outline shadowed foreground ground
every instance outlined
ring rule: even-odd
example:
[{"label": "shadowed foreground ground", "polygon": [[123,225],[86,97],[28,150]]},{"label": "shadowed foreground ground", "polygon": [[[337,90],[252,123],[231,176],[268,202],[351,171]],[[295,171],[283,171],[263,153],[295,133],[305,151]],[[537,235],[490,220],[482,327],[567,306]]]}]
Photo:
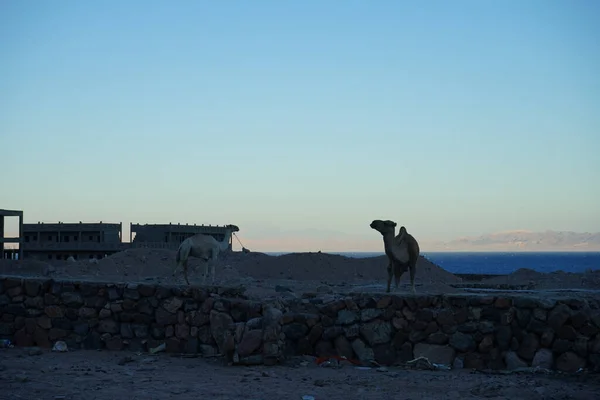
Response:
[{"label": "shadowed foreground ground", "polygon": [[316,400],[351,399],[471,399],[475,398],[523,400],[546,399],[588,399],[600,398],[600,375],[565,376],[527,375],[487,375],[466,370],[437,372],[393,369],[381,372],[375,369],[360,370],[348,365],[338,369],[319,367],[312,363],[291,362],[289,366],[266,367],[226,367],[217,359],[183,358],[162,354],[155,356],[121,352],[81,351],[62,353],[21,348],[0,349],[0,399],[28,400],[41,399],[71,400],[80,399],[112,400],[126,397],[130,400],[173,399],[300,399],[305,395],[313,396]]}]

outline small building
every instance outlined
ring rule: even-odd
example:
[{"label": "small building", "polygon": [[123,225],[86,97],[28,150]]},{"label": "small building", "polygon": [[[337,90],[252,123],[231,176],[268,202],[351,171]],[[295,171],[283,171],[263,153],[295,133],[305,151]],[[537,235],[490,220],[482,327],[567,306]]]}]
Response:
[{"label": "small building", "polygon": [[70,255],[75,259],[83,259],[100,258],[126,249],[128,245],[121,242],[122,232],[122,223],[80,223],[43,223],[39,222],[35,224],[23,224],[23,250],[25,258],[33,258],[41,260],[66,260]]},{"label": "small building", "polygon": [[[19,210],[14,210],[0,209],[0,259],[8,258],[9,259],[23,259],[23,240],[22,236],[23,228],[23,211]],[[5,217],[18,217],[19,221],[19,235],[16,237],[5,237]],[[19,248],[5,248],[5,243],[17,243]]]},{"label": "small building", "polygon": [[229,248],[232,249],[232,236],[230,233],[228,238],[224,238],[227,232],[227,227],[223,226],[176,224],[132,224],[130,226],[130,240],[132,247],[143,247],[177,249],[185,239],[198,233],[211,235],[218,241],[228,240]]}]

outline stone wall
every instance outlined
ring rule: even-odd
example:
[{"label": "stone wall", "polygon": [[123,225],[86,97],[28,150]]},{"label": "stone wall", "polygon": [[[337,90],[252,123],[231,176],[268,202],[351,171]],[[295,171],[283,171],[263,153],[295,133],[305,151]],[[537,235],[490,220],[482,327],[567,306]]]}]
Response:
[{"label": "stone wall", "polygon": [[51,280],[0,278],[0,339],[10,339],[17,346],[36,346],[49,348],[57,341],[64,341],[70,349],[96,349],[146,351],[165,343],[167,352],[200,354],[207,356],[224,355],[230,360],[243,364],[273,364],[279,361],[281,312],[267,305],[231,297],[236,292],[221,288],[181,288],[149,285],[117,284],[90,282],[59,282]]},{"label": "stone wall", "polygon": [[282,319],[282,329],[286,343],[285,354],[312,354],[323,357],[338,355],[368,363],[371,359],[385,366],[405,362],[421,356],[427,357],[431,362],[458,367],[485,369],[515,369],[523,367],[537,367],[573,372],[581,368],[599,369],[600,365],[600,314],[597,300],[567,299],[553,300],[546,298],[466,295],[434,296],[355,295],[340,299],[307,299],[290,304]]},{"label": "stone wall", "polygon": [[341,298],[330,294],[320,298],[289,299],[263,304],[241,298],[235,290],[224,288],[194,288],[88,282],[61,282],[50,280],[0,278],[0,339],[11,339],[16,346],[51,347],[57,340],[65,341],[70,349],[94,349],[147,351],[164,343],[168,352],[200,354],[204,356],[223,356],[234,363],[272,365],[291,355],[342,356],[368,363],[373,359],[384,366],[405,362],[421,356],[427,357],[431,362],[459,367],[487,369],[512,369],[531,366],[572,372],[581,368],[600,369],[600,312],[598,299],[560,298],[556,299],[513,296],[450,295],[446,296],[351,294]]}]

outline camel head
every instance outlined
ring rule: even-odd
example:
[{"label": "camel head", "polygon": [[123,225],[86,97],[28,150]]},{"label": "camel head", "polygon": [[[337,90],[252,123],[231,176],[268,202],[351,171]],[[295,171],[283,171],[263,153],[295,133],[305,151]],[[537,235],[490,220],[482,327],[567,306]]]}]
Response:
[{"label": "camel head", "polygon": [[371,228],[379,232],[383,235],[391,233],[393,235],[395,231],[396,223],[390,220],[373,220],[370,225]]},{"label": "camel head", "polygon": [[235,225],[231,224],[227,225],[226,224],[226,228],[232,232],[237,232],[239,231],[239,227]]}]

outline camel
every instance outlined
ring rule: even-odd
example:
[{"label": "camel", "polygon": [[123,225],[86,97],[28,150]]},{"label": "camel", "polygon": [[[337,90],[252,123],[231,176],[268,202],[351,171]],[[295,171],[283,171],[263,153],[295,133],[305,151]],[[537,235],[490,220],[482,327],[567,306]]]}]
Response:
[{"label": "camel", "polygon": [[392,277],[395,277],[395,285],[397,290],[402,274],[409,268],[412,290],[415,295],[416,293],[414,280],[416,271],[416,264],[419,257],[420,251],[418,243],[414,237],[408,233],[405,227],[401,226],[398,236],[394,236],[395,232],[396,223],[389,220],[373,220],[370,225],[371,228],[380,232],[383,237],[385,252],[389,260],[387,269],[388,273],[387,287],[386,292],[389,294]]},{"label": "camel", "polygon": [[187,267],[188,258],[191,256],[203,259],[205,262],[205,268],[203,278],[204,285],[209,269],[209,261],[212,265],[212,282],[214,285],[215,273],[215,264],[220,253],[229,249],[229,238],[233,232],[239,231],[238,227],[234,225],[227,225],[223,241],[218,241],[211,235],[199,234],[186,238],[179,246],[176,257],[176,265],[173,272],[173,276],[180,265],[183,265],[184,276],[188,285],[190,285],[188,278]]}]

